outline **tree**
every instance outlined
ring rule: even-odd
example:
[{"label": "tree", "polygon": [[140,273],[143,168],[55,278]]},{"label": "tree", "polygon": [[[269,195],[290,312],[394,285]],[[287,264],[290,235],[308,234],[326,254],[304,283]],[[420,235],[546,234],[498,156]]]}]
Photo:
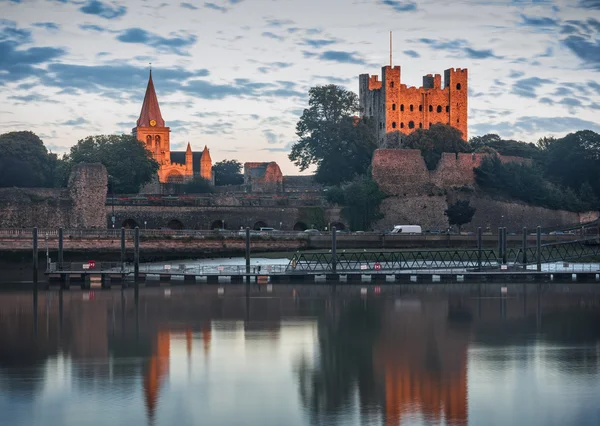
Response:
[{"label": "tree", "polygon": [[369,178],[364,176],[358,176],[351,182],[341,187],[341,190],[335,190],[328,191],[327,197],[328,201],[343,205],[341,213],[344,218],[348,221],[350,229],[354,231],[365,231],[370,230],[373,222],[383,217],[379,210],[379,206],[386,196],[379,188],[376,182]]},{"label": "tree", "polygon": [[460,233],[462,225],[470,223],[476,211],[475,207],[470,206],[470,200],[458,200],[447,208],[444,213],[448,218],[450,225],[456,225],[458,228],[459,233]]},{"label": "tree", "polygon": [[540,154],[540,147],[533,144],[514,140],[505,140],[494,134],[487,134],[485,135],[472,137],[469,141],[471,148],[476,152],[482,152],[483,148],[487,147],[493,149],[502,155],[511,156],[516,156],[526,158],[538,158]]},{"label": "tree", "polygon": [[463,152],[470,152],[471,148],[462,138],[462,133],[453,127],[445,124],[434,124],[428,129],[419,129],[404,137],[403,144],[404,148],[417,149],[421,150],[421,153],[429,170],[435,169],[444,152],[456,153]]},{"label": "tree", "polygon": [[67,162],[69,171],[73,165],[84,162],[89,163],[100,162],[106,167],[112,189],[115,193],[138,193],[142,185],[149,183],[159,168],[159,164],[152,158],[152,154],[145,148],[144,144],[140,142],[132,135],[100,135],[96,136],[89,136],[81,140],[71,148],[70,153],[63,159]]},{"label": "tree", "polygon": [[215,191],[210,181],[201,177],[197,176],[188,182],[184,184],[184,191],[187,193],[211,193]]},{"label": "tree", "polygon": [[42,141],[37,135],[30,131],[20,131],[7,133],[0,135],[0,187],[51,187],[55,186],[55,172],[58,165],[58,159],[56,154],[49,153]]},{"label": "tree", "polygon": [[232,185],[240,185],[244,183],[244,178],[241,172],[242,168],[242,164],[236,160],[225,160],[215,163],[212,168],[215,181],[215,186]]},{"label": "tree", "polygon": [[315,181],[330,185],[337,185],[341,183],[350,181],[356,176],[366,174],[370,166],[373,153],[377,146],[376,142],[375,133],[370,120],[366,118],[361,119],[357,118],[359,111],[358,96],[352,92],[335,85],[312,87],[309,92],[309,108],[305,109],[296,127],[296,133],[299,139],[293,144],[289,159],[303,171],[311,166],[316,165]]}]

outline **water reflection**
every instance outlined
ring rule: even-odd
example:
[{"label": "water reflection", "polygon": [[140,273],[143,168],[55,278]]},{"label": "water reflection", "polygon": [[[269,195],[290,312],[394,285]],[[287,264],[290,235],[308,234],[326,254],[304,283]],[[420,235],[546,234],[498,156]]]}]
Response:
[{"label": "water reflection", "polygon": [[222,296],[211,286],[173,288],[168,296],[162,288],[141,290],[138,297],[130,291],[9,293],[0,294],[0,411],[10,424],[44,425],[121,423],[162,425],[181,424],[305,425],[504,424],[600,424],[597,400],[600,384],[600,294],[584,287],[511,287],[506,298],[476,286],[455,289],[441,286],[427,292],[406,286],[363,298],[358,292],[333,291],[331,287],[277,287],[272,294],[253,288],[248,298],[243,285]]}]

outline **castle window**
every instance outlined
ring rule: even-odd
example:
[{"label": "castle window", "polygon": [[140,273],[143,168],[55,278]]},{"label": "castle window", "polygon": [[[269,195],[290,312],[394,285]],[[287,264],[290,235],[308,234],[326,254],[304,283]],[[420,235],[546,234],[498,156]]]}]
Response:
[{"label": "castle window", "polygon": [[433,126],[432,125],[431,121],[429,124],[429,127]]},{"label": "castle window", "polygon": [[404,128],[404,123],[401,123],[400,126],[400,128]]},{"label": "castle window", "polygon": [[457,83],[456,88],[457,90],[461,90],[461,84],[459,83]]},{"label": "castle window", "polygon": [[372,112],[372,107],[369,107],[369,115],[372,116],[373,115]]},{"label": "castle window", "polygon": [[442,112],[442,108],[439,104],[437,107],[437,113],[441,113]]},{"label": "castle window", "polygon": [[392,110],[396,110],[396,104],[392,104]]},{"label": "castle window", "polygon": [[433,111],[433,107],[431,104],[429,107],[429,112],[432,112]]},{"label": "castle window", "polygon": [[419,123],[419,128],[422,129],[423,128],[423,124],[421,123]]},{"label": "castle window", "polygon": [[423,110],[423,105],[419,105],[419,111],[422,112]]},{"label": "castle window", "polygon": [[404,111],[404,106],[405,105],[401,104],[400,109],[400,111]]},{"label": "castle window", "polygon": [[411,120],[408,124],[408,127],[411,129],[413,129],[415,126],[414,122],[412,121]]},{"label": "castle window", "polygon": [[379,129],[382,129],[383,125],[381,121],[379,124]]},{"label": "castle window", "polygon": [[412,104],[411,104],[409,109],[411,110],[409,111],[413,111],[414,109]]},{"label": "castle window", "polygon": [[393,88],[394,87],[394,83],[393,80],[390,84],[390,87]]},{"label": "castle window", "polygon": [[446,112],[449,112],[449,106],[446,106]]},{"label": "castle window", "polygon": [[392,122],[392,128],[396,128],[396,122]]},{"label": "castle window", "polygon": [[459,123],[459,119],[457,119],[457,123]]}]

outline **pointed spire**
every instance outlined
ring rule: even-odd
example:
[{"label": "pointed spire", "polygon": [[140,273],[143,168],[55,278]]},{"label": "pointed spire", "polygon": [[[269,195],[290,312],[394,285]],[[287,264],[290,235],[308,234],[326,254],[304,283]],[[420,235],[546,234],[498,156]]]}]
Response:
[{"label": "pointed spire", "polygon": [[207,162],[212,162],[212,160],[210,156],[209,150],[206,145],[205,145],[204,149],[202,153],[201,161],[206,163]]},{"label": "pointed spire", "polygon": [[192,151],[191,147],[190,142],[188,142],[186,152],[186,154],[191,154],[192,152]]},{"label": "pointed spire", "polygon": [[152,120],[156,121],[155,126],[158,127],[164,127],[165,123],[162,117],[152,78],[152,71],[150,70],[149,80],[148,83],[142,108],[139,119],[137,121],[137,126],[144,127],[151,127],[150,121]]}]

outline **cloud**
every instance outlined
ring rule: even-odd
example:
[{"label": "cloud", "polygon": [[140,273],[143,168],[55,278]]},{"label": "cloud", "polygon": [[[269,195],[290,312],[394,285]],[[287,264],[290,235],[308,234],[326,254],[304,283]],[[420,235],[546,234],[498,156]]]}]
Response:
[{"label": "cloud", "polygon": [[416,3],[411,1],[389,0],[380,0],[379,3],[386,6],[390,7],[397,12],[407,12],[416,11],[417,7]]},{"label": "cloud", "polygon": [[291,150],[296,141],[291,141],[280,147],[266,147],[261,149],[261,150],[271,152],[284,152],[289,153]]},{"label": "cloud", "polygon": [[524,72],[512,70],[511,71],[509,75],[509,78],[519,78],[523,76],[524,74]]},{"label": "cloud", "polygon": [[[18,81],[29,77],[43,74],[44,71],[37,66],[48,63],[66,54],[65,50],[61,48],[51,47],[33,47],[26,49],[20,49],[20,42],[2,37],[6,34],[0,31],[0,61],[0,85],[6,82],[13,81]],[[18,38],[24,37],[24,34],[16,32]]]},{"label": "cloud", "polygon": [[497,56],[489,49],[479,50],[468,47],[466,47],[465,49],[464,47],[464,52],[469,58],[476,59],[498,58],[501,59],[502,57]]},{"label": "cloud", "polygon": [[80,126],[84,124],[88,124],[90,122],[89,121],[82,117],[79,117],[79,118],[67,120],[67,121],[60,123],[61,125],[70,126]]},{"label": "cloud", "polygon": [[264,37],[275,39],[280,41],[284,41],[285,39],[284,37],[267,31],[268,32],[263,32],[261,35]]},{"label": "cloud", "polygon": [[568,98],[564,98],[557,104],[560,104],[569,107],[582,107],[583,105],[581,101],[579,99],[566,97]]},{"label": "cloud", "polygon": [[304,39],[302,43],[302,44],[311,46],[311,47],[315,48],[319,48],[331,45],[336,43],[336,40],[332,39]]},{"label": "cloud", "polygon": [[157,49],[158,51],[169,52],[184,56],[188,56],[188,54],[180,49],[194,45],[197,39],[196,36],[191,34],[185,35],[171,33],[172,37],[163,37],[149,32],[141,28],[130,28],[123,31],[117,37],[118,40],[125,43],[132,43],[143,44]]},{"label": "cloud", "polygon": [[57,24],[52,22],[40,22],[32,24],[34,27],[43,28],[50,31],[56,31],[60,29],[60,25]]},{"label": "cloud", "polygon": [[12,21],[0,19],[0,41],[11,40],[20,43],[26,43],[31,41],[31,31],[25,29],[17,28],[16,23]]},{"label": "cloud", "polygon": [[197,7],[190,3],[182,2],[181,4],[180,2],[180,7],[185,8],[192,10],[196,10],[200,8]]},{"label": "cloud", "polygon": [[539,102],[545,104],[549,105],[553,105],[554,103],[555,102],[551,99],[547,97],[543,97],[539,99]]},{"label": "cloud", "polygon": [[552,18],[544,17],[529,17],[521,13],[521,21],[520,25],[525,26],[536,27],[540,28],[541,27],[546,28],[551,27],[555,27],[559,25],[558,21]]},{"label": "cloud", "polygon": [[98,0],[88,0],[86,4],[78,9],[86,14],[96,15],[103,18],[108,19],[117,19],[125,15],[127,11],[127,7],[115,4],[111,5]]},{"label": "cloud", "polygon": [[287,68],[293,65],[293,63],[281,62],[272,62],[270,63],[263,63],[261,67],[258,68],[258,71],[262,73],[266,73],[274,71],[281,69]]},{"label": "cloud", "polygon": [[587,83],[589,87],[596,91],[597,94],[600,95],[600,83],[599,83],[595,81],[590,81]]},{"label": "cloud", "polygon": [[561,42],[586,64],[590,65],[597,70],[600,70],[600,38],[592,39],[581,36],[571,35]]},{"label": "cloud", "polygon": [[421,55],[417,52],[414,50],[407,50],[403,51],[403,53],[412,58],[419,58]]},{"label": "cloud", "polygon": [[564,134],[580,130],[591,130],[596,132],[600,132],[600,124],[574,117],[547,117],[525,116],[517,119],[513,122],[485,123],[473,124],[472,129],[475,134],[479,134],[496,133],[505,137],[520,133],[532,134],[532,133],[555,134]]},{"label": "cloud", "polygon": [[600,0],[580,0],[579,2],[579,6],[583,8],[598,10],[600,10]]},{"label": "cloud", "polygon": [[207,8],[223,12],[223,13],[227,12],[228,9],[224,7],[218,5],[214,3],[209,2],[205,2],[204,5],[205,8]]},{"label": "cloud", "polygon": [[363,65],[366,64],[365,60],[360,57],[357,52],[335,51],[326,51],[320,54],[316,54],[311,52],[302,52],[309,57],[316,56],[320,59],[325,61],[329,61],[342,63],[357,64]]},{"label": "cloud", "polygon": [[294,21],[287,19],[279,19],[265,18],[265,20],[267,24],[267,26],[274,27],[280,27],[290,25],[294,25],[295,23]]},{"label": "cloud", "polygon": [[263,130],[263,134],[268,144],[274,144],[278,143],[279,139],[279,137],[270,129],[265,129],[267,130]]},{"label": "cloud", "polygon": [[23,103],[40,102],[55,103],[59,102],[53,99],[52,99],[47,96],[36,93],[25,95],[17,95],[9,96],[8,99]]},{"label": "cloud", "polygon": [[79,28],[85,31],[103,32],[107,31],[107,29],[101,26],[100,26],[93,24],[81,24],[80,23]]},{"label": "cloud", "polygon": [[537,98],[536,89],[546,84],[552,83],[552,80],[535,77],[529,77],[531,78],[521,79],[516,81],[513,85],[511,93],[512,93],[518,96],[530,98]]},{"label": "cloud", "polygon": [[[329,83],[336,84],[349,84],[357,80],[354,78],[342,78],[334,76],[333,76],[312,75],[312,79],[320,79],[325,80]],[[302,110],[300,110],[300,115],[302,114]]]},{"label": "cloud", "polygon": [[491,58],[502,59],[503,57],[495,55],[491,49],[485,49],[481,50],[471,47],[467,41],[463,39],[449,40],[436,40],[428,38],[421,38],[417,41],[436,50],[446,50],[461,55],[465,55],[470,58],[475,59],[486,59]]}]

